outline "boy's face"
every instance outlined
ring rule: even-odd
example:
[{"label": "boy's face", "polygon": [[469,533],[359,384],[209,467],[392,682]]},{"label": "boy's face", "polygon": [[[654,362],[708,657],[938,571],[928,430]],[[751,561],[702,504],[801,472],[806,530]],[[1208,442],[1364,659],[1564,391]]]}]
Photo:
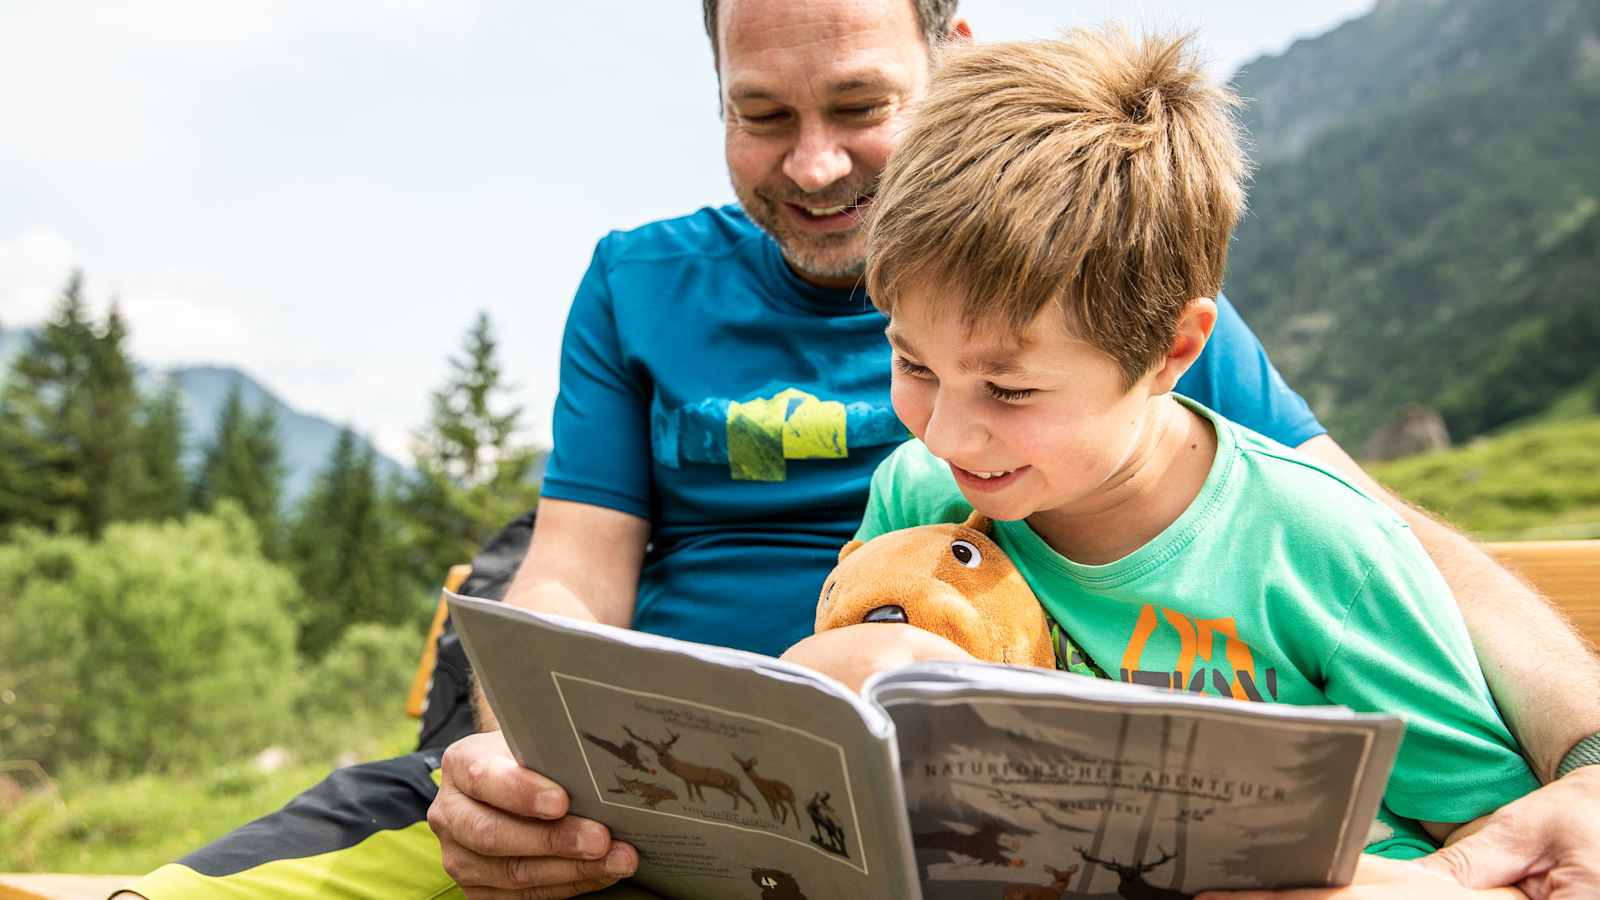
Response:
[{"label": "boy's face", "polygon": [[898,300],[887,333],[895,354],[891,397],[897,415],[915,436],[948,465],[963,494],[978,511],[995,519],[1016,520],[1047,510],[1081,515],[1101,511],[1117,474],[1126,466],[1151,413],[1153,371],[1128,389],[1119,366],[1103,351],[1072,336],[1059,307],[1046,308],[1021,334],[1007,334],[1001,327],[968,330],[951,304],[929,303],[927,291],[917,290]]}]

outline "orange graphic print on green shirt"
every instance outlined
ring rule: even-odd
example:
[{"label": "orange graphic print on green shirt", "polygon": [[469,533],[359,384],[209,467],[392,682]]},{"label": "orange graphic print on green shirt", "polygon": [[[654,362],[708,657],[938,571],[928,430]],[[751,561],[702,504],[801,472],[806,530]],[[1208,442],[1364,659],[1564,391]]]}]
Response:
[{"label": "orange graphic print on green shirt", "polygon": [[[1120,681],[1189,691],[1193,693],[1209,693],[1241,700],[1273,701],[1277,699],[1277,670],[1271,666],[1258,673],[1256,666],[1257,653],[1240,638],[1233,617],[1193,620],[1182,613],[1168,609],[1145,604],[1141,610],[1122,657]],[[1152,637],[1163,625],[1176,634],[1179,644],[1177,657],[1170,666],[1155,666],[1156,651],[1149,647]]]}]

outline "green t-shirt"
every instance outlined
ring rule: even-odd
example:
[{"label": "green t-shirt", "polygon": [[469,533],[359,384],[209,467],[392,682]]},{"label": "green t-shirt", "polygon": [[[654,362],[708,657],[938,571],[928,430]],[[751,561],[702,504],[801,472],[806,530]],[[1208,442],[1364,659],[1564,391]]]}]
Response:
[{"label": "green t-shirt", "polygon": [[[1405,859],[1435,848],[1416,820],[1466,823],[1538,787],[1493,702],[1462,620],[1447,586],[1404,521],[1382,504],[1306,457],[1185,400],[1216,427],[1218,451],[1200,493],[1190,507],[1155,539],[1123,559],[1100,566],[1079,565],[1051,549],[1024,521],[995,522],[995,536],[1055,619],[1095,667],[1120,680],[1256,701],[1312,705],[1335,704],[1403,715],[1408,725],[1367,851]],[[897,449],[875,472],[859,540],[910,526],[963,520],[971,511],[946,466],[916,440]]]}]

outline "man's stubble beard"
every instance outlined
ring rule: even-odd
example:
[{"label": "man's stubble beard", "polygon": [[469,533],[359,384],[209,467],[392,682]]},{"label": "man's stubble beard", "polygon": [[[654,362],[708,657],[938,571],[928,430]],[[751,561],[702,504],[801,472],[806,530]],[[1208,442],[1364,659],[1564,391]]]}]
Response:
[{"label": "man's stubble beard", "polygon": [[[778,204],[784,201],[770,199],[757,189],[746,189],[735,183],[734,188],[737,199],[750,220],[776,241],[787,263],[800,275],[832,280],[845,278],[862,279],[865,271],[865,228],[860,225],[848,231],[824,235],[801,233],[790,226]],[[865,185],[845,191],[829,192],[842,195],[842,199],[825,201],[808,197],[807,201],[816,206],[837,205],[874,192],[875,180]]]}]

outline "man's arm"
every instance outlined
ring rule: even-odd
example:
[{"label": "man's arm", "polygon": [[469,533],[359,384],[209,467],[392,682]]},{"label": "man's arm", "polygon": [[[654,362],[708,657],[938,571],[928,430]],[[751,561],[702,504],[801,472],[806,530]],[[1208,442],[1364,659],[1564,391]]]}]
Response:
[{"label": "man's arm", "polygon": [[1600,699],[1594,688],[1600,681],[1600,660],[1559,612],[1521,580],[1494,561],[1462,534],[1384,490],[1327,434],[1302,443],[1299,449],[1343,474],[1398,512],[1407,522],[1450,587],[1465,620],[1478,658],[1497,704],[1541,780],[1550,781],[1561,760],[1578,741],[1600,730]]},{"label": "man's arm", "polygon": [[[522,608],[623,627],[630,625],[637,594],[637,586],[650,529],[648,521],[626,513],[584,503],[547,499],[540,502],[530,547],[507,590],[503,602]],[[480,731],[499,730],[496,721],[475,681],[474,686],[475,705]]]},{"label": "man's arm", "polygon": [[[480,689],[474,689],[480,732],[451,745],[442,758],[439,793],[430,807],[427,821],[439,839],[445,870],[470,897],[511,896],[505,891],[529,891],[516,896],[569,897],[603,888],[636,870],[638,852],[626,844],[612,842],[609,831],[599,823],[566,814],[570,798],[559,784],[520,766],[512,756]],[[648,521],[629,514],[584,503],[542,499],[530,547],[508,590],[504,601],[523,608],[621,626],[631,623],[640,571],[650,529]]]}]

